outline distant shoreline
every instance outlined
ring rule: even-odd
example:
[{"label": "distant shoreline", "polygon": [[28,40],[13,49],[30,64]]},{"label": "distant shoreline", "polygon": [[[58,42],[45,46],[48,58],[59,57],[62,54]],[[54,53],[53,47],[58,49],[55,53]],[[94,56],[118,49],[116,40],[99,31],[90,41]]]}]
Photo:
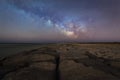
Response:
[{"label": "distant shoreline", "polygon": [[37,45],[36,44],[40,45],[49,44],[120,44],[120,42],[53,42],[49,43],[0,43],[1,44],[32,44],[35,45],[33,44]]}]

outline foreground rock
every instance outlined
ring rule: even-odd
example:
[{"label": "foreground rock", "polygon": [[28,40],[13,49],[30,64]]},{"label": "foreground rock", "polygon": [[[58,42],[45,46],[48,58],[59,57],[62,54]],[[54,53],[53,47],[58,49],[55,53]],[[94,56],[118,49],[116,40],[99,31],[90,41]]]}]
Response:
[{"label": "foreground rock", "polygon": [[119,79],[110,74],[108,74],[104,72],[93,68],[94,67],[89,67],[84,65],[80,63],[76,63],[75,61],[71,60],[68,60],[61,62],[60,67],[61,76],[60,74],[61,78],[61,80],[119,80]]},{"label": "foreground rock", "polygon": [[30,65],[30,67],[23,68],[13,72],[8,73],[2,80],[55,80],[55,64],[48,62],[43,62],[41,63],[35,63]]},{"label": "foreground rock", "polygon": [[0,78],[3,80],[55,80],[56,66],[55,56],[47,54],[43,54],[37,51],[30,51],[28,52],[24,52],[20,54],[9,57],[3,61],[1,66],[0,67]]},{"label": "foreground rock", "polygon": [[38,49],[36,49],[29,51],[25,51],[15,55],[8,57],[4,58],[0,58],[0,80],[120,80],[120,44],[55,44],[54,45],[50,45],[44,46]]},{"label": "foreground rock", "polygon": [[[96,55],[96,53],[92,51],[95,49],[96,50],[103,49],[100,47],[96,49],[96,47],[92,48],[91,47],[93,46],[84,45],[79,48],[71,47],[69,47],[65,53],[63,52],[64,53],[60,52],[63,54],[60,54],[60,64],[59,68],[60,72],[60,76],[61,80],[120,80],[120,66],[119,62],[120,63],[118,58],[120,57],[113,58],[116,56],[114,53],[111,54],[110,52],[110,56],[111,55],[114,55],[110,57],[110,58],[106,56],[109,56],[109,53],[104,52],[105,54],[98,52],[100,53]],[[101,47],[105,48],[104,46]],[[118,47],[119,46],[115,47],[118,48]],[[102,56],[100,55],[103,54]],[[111,51],[113,52],[115,51]],[[107,49],[106,50],[107,52]]]}]

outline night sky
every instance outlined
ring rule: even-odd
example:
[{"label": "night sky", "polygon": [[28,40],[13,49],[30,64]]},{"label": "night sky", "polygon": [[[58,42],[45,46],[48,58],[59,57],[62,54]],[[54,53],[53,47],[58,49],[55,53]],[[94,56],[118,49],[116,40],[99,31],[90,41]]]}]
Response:
[{"label": "night sky", "polygon": [[60,42],[69,41],[74,41],[85,42],[83,41],[90,42],[94,42],[98,41],[102,42],[106,41],[119,42],[120,40],[120,0],[0,0],[0,42],[57,42],[62,41]]}]

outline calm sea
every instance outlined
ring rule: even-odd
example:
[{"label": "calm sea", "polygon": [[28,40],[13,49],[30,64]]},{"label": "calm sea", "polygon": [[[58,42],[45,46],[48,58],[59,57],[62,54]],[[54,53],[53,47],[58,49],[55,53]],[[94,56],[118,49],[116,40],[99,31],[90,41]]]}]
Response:
[{"label": "calm sea", "polygon": [[11,55],[16,54],[20,52],[29,50],[38,48],[42,46],[44,44],[0,44],[0,57],[5,57]]}]

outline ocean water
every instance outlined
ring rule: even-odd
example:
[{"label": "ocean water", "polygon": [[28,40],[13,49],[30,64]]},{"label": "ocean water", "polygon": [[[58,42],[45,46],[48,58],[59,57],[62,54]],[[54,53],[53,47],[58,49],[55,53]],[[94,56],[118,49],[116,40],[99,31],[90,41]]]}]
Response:
[{"label": "ocean water", "polygon": [[19,53],[23,51],[27,51],[33,49],[39,48],[44,44],[0,44],[0,57],[4,57],[8,56]]}]

